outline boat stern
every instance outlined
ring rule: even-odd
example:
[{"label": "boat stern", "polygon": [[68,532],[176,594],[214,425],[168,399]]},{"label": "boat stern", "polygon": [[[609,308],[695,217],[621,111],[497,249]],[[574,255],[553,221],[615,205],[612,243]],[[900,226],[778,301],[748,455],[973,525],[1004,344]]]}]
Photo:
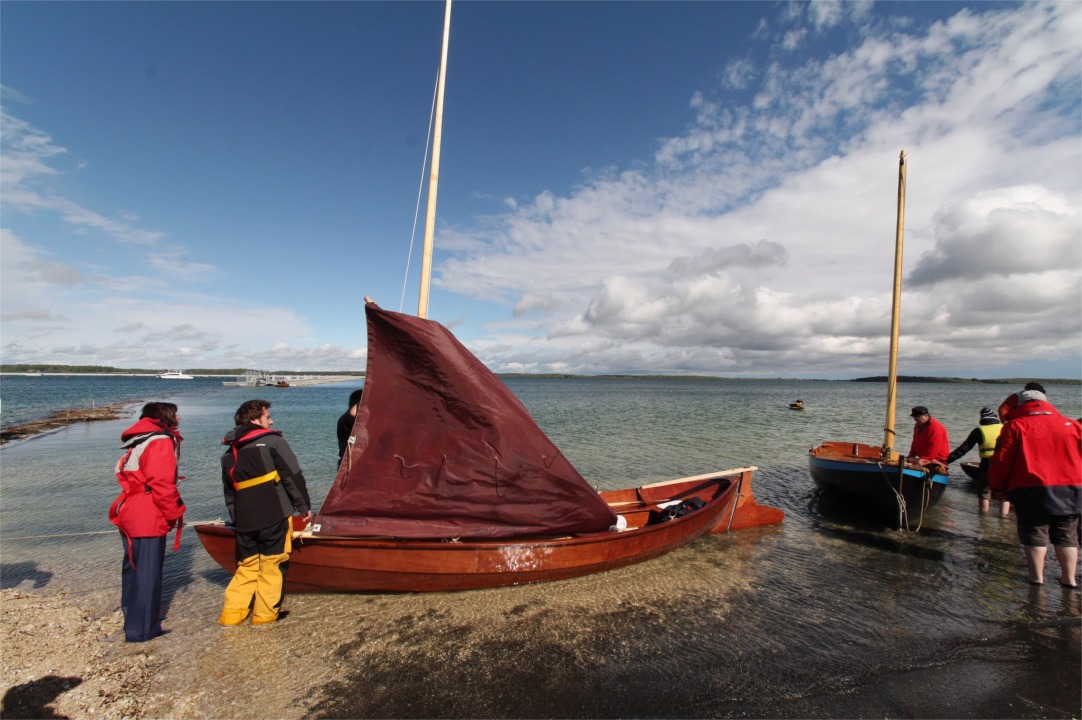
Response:
[{"label": "boat stern", "polygon": [[736,480],[737,484],[734,507],[731,512],[723,515],[722,520],[708,532],[714,533],[720,533],[780,523],[784,520],[784,512],[776,508],[760,504],[756,501],[752,488],[752,474],[756,467],[742,468],[739,476]]}]

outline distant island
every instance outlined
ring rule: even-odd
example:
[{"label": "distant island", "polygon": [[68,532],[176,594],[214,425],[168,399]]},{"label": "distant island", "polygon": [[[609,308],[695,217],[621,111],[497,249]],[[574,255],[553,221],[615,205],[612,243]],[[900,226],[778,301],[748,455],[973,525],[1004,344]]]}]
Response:
[{"label": "distant island", "polygon": [[[985,384],[1005,384],[1022,386],[1031,381],[1036,381],[1043,384],[1062,385],[1082,385],[1082,380],[1076,379],[1021,378],[985,379],[969,378],[914,376],[905,376],[899,375],[896,380],[900,383],[962,383]],[[887,382],[887,376],[872,376],[852,380],[852,382]]]},{"label": "distant island", "polygon": [[[526,373],[510,372],[496,374],[503,378],[544,379],[597,379],[646,380],[672,379],[702,381],[780,381],[829,382],[829,380],[812,378],[758,377],[732,377],[705,375],[639,374],[604,374],[588,375],[557,373]],[[18,364],[0,364],[0,373],[11,374],[100,374],[123,375],[158,375],[163,369],[118,368],[109,366],[82,366],[22,363]],[[989,379],[900,375],[897,379],[899,383],[974,383],[978,384],[1021,385],[1031,381],[1054,385],[1082,385],[1082,379],[1016,378]],[[346,371],[274,370],[266,372],[273,375],[338,376],[344,375],[364,377],[365,371]],[[185,368],[187,374],[205,376],[242,376],[251,368]],[[846,380],[835,380],[841,382],[886,383],[887,376],[870,376]]]}]

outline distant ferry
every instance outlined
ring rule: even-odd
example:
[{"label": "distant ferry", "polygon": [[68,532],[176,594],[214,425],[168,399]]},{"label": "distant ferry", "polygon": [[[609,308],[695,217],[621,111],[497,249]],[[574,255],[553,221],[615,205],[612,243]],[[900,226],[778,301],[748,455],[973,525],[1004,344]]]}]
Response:
[{"label": "distant ferry", "polygon": [[194,379],[193,376],[186,374],[181,371],[168,371],[157,376],[161,379],[172,380],[189,380]]}]

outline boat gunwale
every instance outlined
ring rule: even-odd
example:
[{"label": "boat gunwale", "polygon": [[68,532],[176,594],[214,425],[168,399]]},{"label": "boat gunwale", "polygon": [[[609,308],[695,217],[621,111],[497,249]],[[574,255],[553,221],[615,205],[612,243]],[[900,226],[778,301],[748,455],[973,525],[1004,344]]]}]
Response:
[{"label": "boat gunwale", "polygon": [[[699,518],[704,514],[720,505],[722,510],[741,488],[741,477],[736,478],[727,472],[720,474],[711,474],[678,480],[697,481],[700,477],[709,480],[729,480],[730,484],[712,497],[703,507],[668,521],[619,531],[605,530],[569,535],[543,535],[516,537],[454,540],[447,538],[433,539],[429,538],[419,539],[385,537],[360,537],[319,535],[306,531],[296,533],[294,541],[301,547],[308,543],[316,543],[327,546],[429,550],[437,549],[456,551],[498,551],[513,547],[563,547],[610,542],[631,536],[644,536],[678,526]],[[213,534],[228,535],[234,532],[223,520],[192,523],[197,532],[206,531]],[[638,502],[635,510],[648,511],[657,508],[657,503]],[[609,491],[611,492],[636,491],[645,486]],[[702,532],[709,532],[709,527]]]}]

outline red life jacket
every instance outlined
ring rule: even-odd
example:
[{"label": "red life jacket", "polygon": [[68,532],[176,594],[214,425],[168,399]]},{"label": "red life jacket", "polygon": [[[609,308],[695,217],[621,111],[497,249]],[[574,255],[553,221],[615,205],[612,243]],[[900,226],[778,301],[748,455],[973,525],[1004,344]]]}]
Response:
[{"label": "red life jacket", "polygon": [[[169,438],[171,451],[176,454],[178,442],[176,435],[166,430],[158,430],[147,433],[129,448],[116,466],[116,478],[121,487],[121,493],[110,506],[108,517],[126,539],[129,558],[134,568],[131,537],[155,537],[167,535],[172,526],[176,528],[174,551],[179,550],[184,506],[178,495],[179,515],[167,518],[153,497],[155,491],[143,469],[142,454],[152,442],[160,442],[159,438]],[[132,455],[138,452],[139,456],[137,465],[131,469],[127,467]]]}]

